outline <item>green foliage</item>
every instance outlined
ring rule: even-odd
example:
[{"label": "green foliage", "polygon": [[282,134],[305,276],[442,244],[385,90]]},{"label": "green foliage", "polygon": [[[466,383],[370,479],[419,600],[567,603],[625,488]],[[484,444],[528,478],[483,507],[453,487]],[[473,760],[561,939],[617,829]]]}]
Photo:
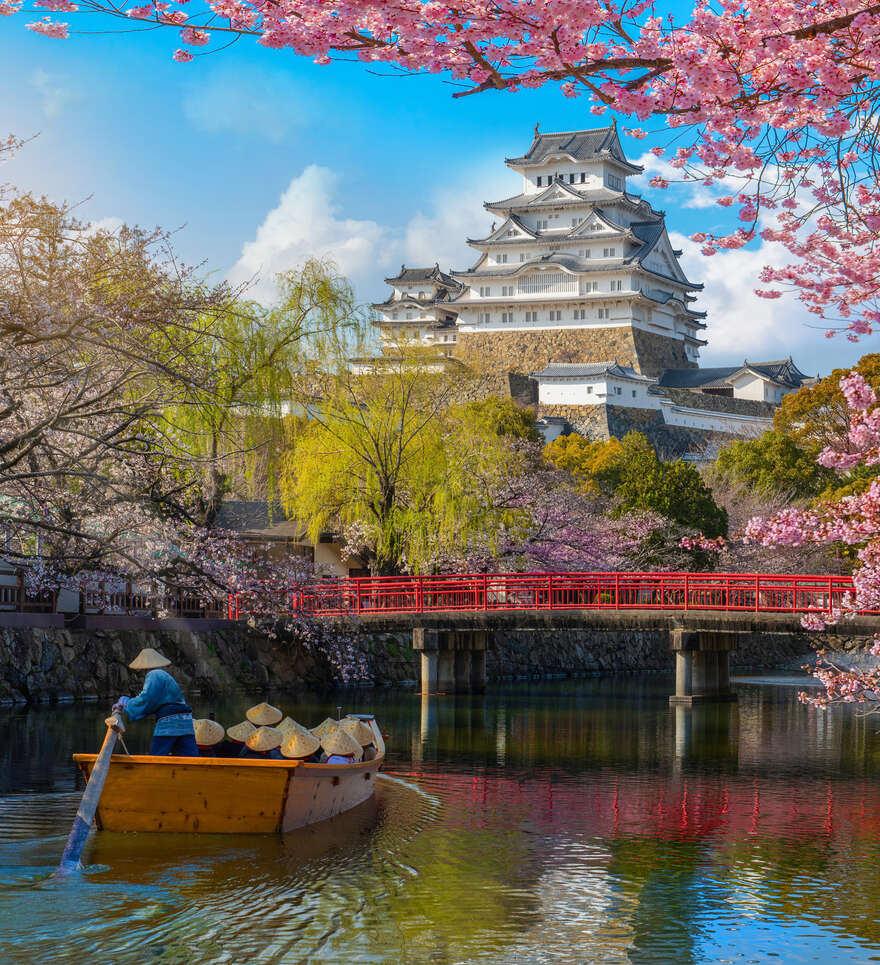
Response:
[{"label": "green foliage", "polygon": [[712,473],[719,480],[753,490],[765,497],[782,497],[798,500],[836,500],[847,494],[863,491],[871,479],[876,477],[875,467],[861,466],[845,477],[817,464],[816,459],[824,447],[839,444],[847,435],[849,427],[849,411],[839,387],[840,378],[854,371],[858,371],[875,390],[880,390],[880,354],[864,355],[854,369],[837,369],[816,383],[785,396],[774,417],[773,429],[765,432],[759,439],[735,442],[721,450]]},{"label": "green foliage", "polygon": [[695,467],[680,460],[669,463],[662,463],[653,452],[640,451],[627,464],[622,483],[614,493],[619,501],[617,512],[622,513],[636,510],[651,511],[680,524],[697,529],[710,538],[727,535],[728,519],[726,511],[715,503],[712,493]]},{"label": "green foliage", "polygon": [[627,473],[627,466],[632,460],[645,453],[653,454],[653,450],[647,438],[639,432],[630,432],[620,440],[616,438],[592,442],[580,435],[561,436],[545,447],[544,453],[549,462],[556,467],[572,473],[586,492],[594,494],[613,495],[621,485]]},{"label": "green foliage", "polygon": [[338,358],[335,372],[314,373],[316,402],[284,456],[280,491],[286,512],[304,523],[313,540],[323,531],[342,529],[347,547],[381,574],[432,569],[439,552],[467,544],[475,534],[490,534],[515,513],[491,506],[485,495],[521,461],[510,437],[528,437],[528,422],[508,403],[460,403],[463,375],[425,366],[423,357],[403,356],[359,375]]},{"label": "green foliage", "polygon": [[713,470],[718,477],[751,489],[764,496],[782,495],[794,499],[804,499],[817,496],[834,483],[837,477],[834,472],[819,465],[816,461],[818,450],[814,444],[800,445],[791,436],[773,428],[757,439],[734,442],[720,451]]},{"label": "green foliage", "polygon": [[512,400],[491,396],[481,400],[460,405],[457,410],[458,417],[463,421],[478,426],[499,436],[518,439],[533,443],[540,443],[542,436],[534,426],[535,414],[532,409],[519,407]]}]

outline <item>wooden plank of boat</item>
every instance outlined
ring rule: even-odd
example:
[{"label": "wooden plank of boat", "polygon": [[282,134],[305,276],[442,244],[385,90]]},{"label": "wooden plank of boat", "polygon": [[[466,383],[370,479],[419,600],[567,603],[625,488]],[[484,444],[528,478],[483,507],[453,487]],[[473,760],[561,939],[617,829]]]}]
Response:
[{"label": "wooden plank of boat", "polygon": [[[148,831],[216,833],[273,833],[287,831],[326,819],[360,804],[373,793],[376,775],[384,762],[385,746],[376,723],[368,720],[376,736],[377,757],[372,761],[343,765],[305,764],[296,761],[113,755],[96,818],[97,828],[112,831]],[[74,758],[87,778],[98,755],[77,753]]]}]

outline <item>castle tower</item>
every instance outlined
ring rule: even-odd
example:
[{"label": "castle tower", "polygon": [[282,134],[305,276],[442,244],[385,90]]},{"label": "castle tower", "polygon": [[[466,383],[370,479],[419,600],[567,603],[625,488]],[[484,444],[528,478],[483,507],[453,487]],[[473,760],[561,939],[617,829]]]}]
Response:
[{"label": "castle tower", "polygon": [[627,178],[643,170],[625,159],[615,126],[592,130],[536,134],[525,156],[505,160],[508,166],[522,174],[522,191],[515,196],[483,205],[498,219],[487,237],[467,240],[480,254],[473,268],[449,272],[462,286],[458,293],[447,289],[442,310],[457,314],[456,357],[492,372],[526,375],[554,362],[584,363],[614,359],[646,376],[659,376],[664,369],[697,368],[704,314],[692,309],[693,293],[703,287],[686,279],[667,234],[663,213],[626,189]]},{"label": "castle tower", "polygon": [[461,292],[463,286],[445,273],[436,264],[430,268],[408,268],[403,264],[398,275],[384,279],[394,289],[389,298],[380,303],[374,303],[372,307],[380,312],[380,317],[376,324],[379,329],[383,354],[394,354],[401,346],[436,347],[445,355],[451,354],[456,342],[455,313],[449,310],[449,298]]}]

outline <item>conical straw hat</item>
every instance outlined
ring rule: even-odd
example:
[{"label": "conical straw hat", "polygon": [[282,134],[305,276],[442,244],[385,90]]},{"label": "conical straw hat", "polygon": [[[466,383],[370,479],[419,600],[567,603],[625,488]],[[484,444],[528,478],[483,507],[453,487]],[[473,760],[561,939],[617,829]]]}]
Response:
[{"label": "conical straw hat", "polygon": [[277,724],[282,720],[283,714],[279,709],[267,703],[263,702],[250,708],[246,713],[247,719],[256,726],[273,726]]},{"label": "conical straw hat", "polygon": [[363,755],[362,748],[352,736],[344,730],[337,728],[329,733],[321,742],[321,746],[328,756],[333,754],[344,755],[353,755],[356,761],[361,759]]},{"label": "conical straw hat", "polygon": [[297,722],[287,715],[276,727],[288,738],[294,733],[297,732],[310,734],[307,728]]},{"label": "conical straw hat", "polygon": [[170,665],[171,661],[152,648],[146,648],[141,650],[134,660],[129,664],[129,668],[135,670],[150,670],[165,667]]},{"label": "conical straw hat", "polygon": [[253,751],[263,752],[272,750],[280,746],[283,736],[276,728],[268,726],[260,726],[246,741],[246,746]]},{"label": "conical straw hat", "polygon": [[257,729],[250,721],[244,721],[227,729],[226,734],[230,739],[239,743],[244,744],[247,740]]},{"label": "conical straw hat", "polygon": [[328,717],[314,728],[311,729],[311,733],[321,741],[331,732],[338,728],[339,722],[332,718]]},{"label": "conical straw hat", "polygon": [[340,724],[341,728],[351,735],[362,747],[375,742],[375,736],[370,728],[363,721],[352,718],[346,718]]},{"label": "conical straw hat", "polygon": [[198,719],[193,722],[195,737],[197,745],[204,747],[214,746],[224,739],[226,733],[224,727],[216,721],[209,719]]},{"label": "conical straw hat", "polygon": [[291,758],[305,758],[312,754],[320,748],[320,742],[309,732],[293,731],[282,745],[281,752],[284,757]]}]

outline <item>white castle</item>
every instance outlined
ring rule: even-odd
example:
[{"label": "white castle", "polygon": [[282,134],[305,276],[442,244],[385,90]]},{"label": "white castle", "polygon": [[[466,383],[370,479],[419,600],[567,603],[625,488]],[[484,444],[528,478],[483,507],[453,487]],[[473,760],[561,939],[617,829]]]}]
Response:
[{"label": "white castle", "polygon": [[[480,255],[469,269],[406,268],[386,282],[394,289],[387,301],[376,304],[383,354],[390,355],[402,344],[418,345],[496,373],[499,386],[521,394],[524,380],[530,380],[541,414],[563,420],[595,406],[640,409],[665,425],[739,435],[754,435],[770,425],[773,405],[807,379],[789,359],[704,370],[698,368],[705,314],[693,307],[701,285],[686,278],[667,233],[664,213],[627,189],[627,179],[643,171],[625,158],[615,126],[590,130],[536,134],[524,156],[506,159],[506,165],[522,175],[521,193],[483,206],[497,218],[486,237],[466,240]],[[683,405],[679,391],[715,398]],[[619,434],[606,426],[596,434]],[[595,411],[585,422],[595,423]]]}]

